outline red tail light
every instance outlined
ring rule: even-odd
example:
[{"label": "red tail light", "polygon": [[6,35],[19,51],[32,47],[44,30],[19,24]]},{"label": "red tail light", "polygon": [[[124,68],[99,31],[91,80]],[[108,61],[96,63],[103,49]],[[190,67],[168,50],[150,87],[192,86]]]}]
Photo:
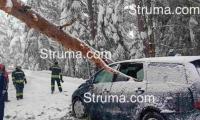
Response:
[{"label": "red tail light", "polygon": [[194,107],[199,110],[200,110],[200,100],[198,100],[198,101],[194,103]]}]

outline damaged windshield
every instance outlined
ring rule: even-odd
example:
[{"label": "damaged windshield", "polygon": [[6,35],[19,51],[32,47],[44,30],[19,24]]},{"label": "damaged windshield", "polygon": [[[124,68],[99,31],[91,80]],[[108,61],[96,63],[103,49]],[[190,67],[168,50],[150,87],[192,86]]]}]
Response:
[{"label": "damaged windshield", "polygon": [[191,63],[194,64],[200,76],[200,60],[198,60]]}]

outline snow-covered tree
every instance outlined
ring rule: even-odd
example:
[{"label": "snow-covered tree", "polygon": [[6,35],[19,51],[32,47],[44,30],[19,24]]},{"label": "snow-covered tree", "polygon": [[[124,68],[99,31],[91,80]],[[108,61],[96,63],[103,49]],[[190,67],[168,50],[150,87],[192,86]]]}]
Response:
[{"label": "snow-covered tree", "polygon": [[5,13],[1,12],[0,13],[0,33],[0,44],[0,62],[5,64],[6,66],[11,65],[16,65],[21,64],[24,57],[24,53],[23,55],[24,49],[24,37],[23,32],[24,24],[23,24],[18,20],[10,16],[7,16]]}]

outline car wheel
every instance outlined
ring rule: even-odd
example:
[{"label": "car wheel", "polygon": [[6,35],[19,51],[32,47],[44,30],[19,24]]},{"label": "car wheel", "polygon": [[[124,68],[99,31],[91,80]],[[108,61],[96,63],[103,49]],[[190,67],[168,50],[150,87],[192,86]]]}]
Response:
[{"label": "car wheel", "polygon": [[156,112],[149,112],[145,114],[142,118],[142,120],[166,120],[162,115]]},{"label": "car wheel", "polygon": [[81,119],[86,118],[87,117],[86,110],[85,106],[81,99],[77,98],[76,97],[73,101],[72,108],[73,114],[76,118]]}]

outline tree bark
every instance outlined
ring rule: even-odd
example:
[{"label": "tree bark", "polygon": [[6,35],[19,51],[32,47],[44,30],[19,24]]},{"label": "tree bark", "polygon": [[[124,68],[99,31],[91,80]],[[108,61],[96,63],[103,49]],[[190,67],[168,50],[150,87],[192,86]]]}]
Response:
[{"label": "tree bark", "polygon": [[90,30],[92,38],[94,40],[96,36],[97,30],[95,28],[96,24],[95,23],[95,13],[93,5],[94,0],[87,0],[88,4],[88,8],[89,12],[90,20],[89,19],[90,24],[91,32]]},{"label": "tree bark", "polygon": [[[85,43],[76,38],[75,38],[70,35],[66,33],[57,26],[51,23],[47,20],[41,16],[33,10],[28,6],[27,6],[19,0],[11,0],[13,4],[14,5],[9,8],[6,4],[8,0],[0,0],[0,9],[13,16],[17,18],[23,22],[29,27],[34,29],[47,36],[52,38],[56,41],[63,45],[66,48],[68,48],[72,50],[73,51],[78,51],[82,52],[83,56],[87,57],[89,59],[87,55],[90,52],[92,53],[88,55],[92,56],[95,56],[95,52],[91,52],[93,50]],[[106,64],[101,58],[97,58],[93,57],[89,60],[91,61],[97,65],[98,67],[106,69],[108,71],[113,72],[113,70],[109,67]]]},{"label": "tree bark", "polygon": [[[149,42],[147,34],[147,28],[145,26],[145,16],[141,14],[138,14],[137,12],[137,16],[138,24],[137,22],[138,26],[138,30],[140,34],[140,36],[143,41],[144,51],[145,57],[149,57]],[[141,7],[143,3],[142,4],[142,0],[134,0],[136,6],[140,6]],[[143,33],[144,34],[145,32],[146,36],[145,39],[144,37],[143,39],[141,34]]]}]

